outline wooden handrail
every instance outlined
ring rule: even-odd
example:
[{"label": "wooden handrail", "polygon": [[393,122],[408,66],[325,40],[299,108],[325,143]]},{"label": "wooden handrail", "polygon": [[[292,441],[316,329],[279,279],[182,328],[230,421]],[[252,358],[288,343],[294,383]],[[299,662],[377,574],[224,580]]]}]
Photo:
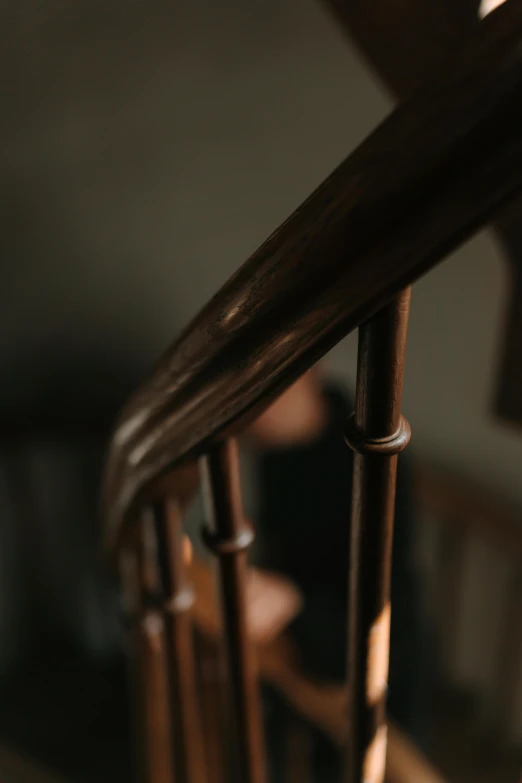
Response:
[{"label": "wooden handrail", "polygon": [[[355,44],[383,82],[399,100],[405,100],[439,68],[447,52],[464,44],[483,22],[479,19],[480,7],[478,0],[399,0],[391,3],[386,0],[367,0],[363,3],[355,3],[350,0],[322,0],[352,44]],[[522,374],[519,369],[519,358],[522,352],[522,238],[521,225],[522,203],[518,199],[497,216],[491,227],[501,245],[509,279],[509,294],[504,306],[505,311],[503,330],[499,344],[499,358],[492,401],[494,413],[506,424],[519,427],[522,423]],[[492,13],[504,13],[506,8],[498,7]],[[518,0],[501,0],[502,3],[514,4]],[[494,2],[486,0],[490,12]]]},{"label": "wooden handrail", "polygon": [[113,436],[104,486],[104,509],[109,547],[113,550],[139,494],[155,479],[203,452],[217,437],[236,429],[260,411],[337,342],[397,293],[444,257],[522,190],[522,8],[513,2],[487,20],[466,49],[455,56],[436,80],[393,113],[345,162],[341,164],[239,270],[187,328],[124,409]]}]

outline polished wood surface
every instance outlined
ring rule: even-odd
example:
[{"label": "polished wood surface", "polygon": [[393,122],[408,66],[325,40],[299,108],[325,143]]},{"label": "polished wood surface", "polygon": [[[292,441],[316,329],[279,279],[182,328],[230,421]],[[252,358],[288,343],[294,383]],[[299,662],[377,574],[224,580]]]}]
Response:
[{"label": "polished wood surface", "polygon": [[[226,685],[226,670],[221,639],[216,625],[214,632],[197,633],[197,658],[200,677],[200,692],[205,756],[209,773],[209,783],[230,783],[232,776],[229,748],[224,736],[227,732],[223,729],[230,724]],[[210,570],[203,569],[208,580],[209,595],[216,595],[214,580],[210,578]],[[217,625],[218,607],[214,605],[214,620]],[[197,606],[202,603],[198,599]]]},{"label": "polished wood surface", "polygon": [[239,765],[242,783],[263,783],[266,779],[266,769],[255,652],[249,636],[246,602],[246,552],[253,539],[252,529],[245,519],[242,506],[237,443],[233,438],[212,447],[202,463],[208,520],[205,535],[207,545],[218,556],[225,638],[228,656],[227,660],[234,707],[235,726],[238,740]]},{"label": "polished wood surface", "polygon": [[254,416],[348,332],[379,309],[391,297],[431,267],[520,191],[522,183],[522,57],[519,46],[522,35],[522,8],[510,2],[485,21],[475,39],[412,99],[404,104],[357,149],[266,242],[213,299],[168,352],[122,413],[113,438],[104,490],[104,506],[109,546],[114,546],[137,497],[153,480],[192,455],[204,453],[220,434]]},{"label": "polished wood surface", "polygon": [[164,617],[157,600],[161,594],[161,580],[154,516],[149,507],[142,514],[134,548],[124,550],[120,557],[120,569],[129,628],[128,637],[130,671],[133,696],[134,750],[136,757],[138,781],[145,783],[174,783],[177,779],[173,749],[174,726],[172,722],[168,660],[169,656]]},{"label": "polished wood surface", "polygon": [[179,502],[168,497],[153,506],[151,510],[154,516],[161,569],[161,580],[162,594],[160,599],[166,628],[167,666],[170,676],[171,712],[174,732],[172,743],[180,770],[180,779],[185,783],[207,783],[207,772],[204,753],[202,753],[203,741],[196,686],[192,621],[190,611],[194,602],[194,594],[187,575],[185,562],[182,513]]},{"label": "polished wood surface", "polygon": [[410,436],[409,426],[401,414],[405,353],[411,289],[406,289],[359,329],[359,340],[355,411],[348,424],[346,438],[355,453],[354,460],[349,579],[348,658],[349,729],[347,751],[347,783],[384,783],[386,744],[386,703],[391,617],[390,586],[397,463],[397,456],[408,444]]}]

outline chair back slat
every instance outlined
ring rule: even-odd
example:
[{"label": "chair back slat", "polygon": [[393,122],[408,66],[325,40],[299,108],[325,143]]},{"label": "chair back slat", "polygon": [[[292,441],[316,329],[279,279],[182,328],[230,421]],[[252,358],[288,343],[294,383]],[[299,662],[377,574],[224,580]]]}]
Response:
[{"label": "chair back slat", "polygon": [[235,723],[238,741],[239,765],[242,783],[265,783],[265,762],[256,666],[253,647],[248,632],[246,602],[246,551],[253,539],[252,529],[243,517],[237,444],[233,438],[214,446],[202,461],[207,512],[208,517],[205,537],[208,547],[218,556],[225,636],[228,658],[229,678],[232,691]]},{"label": "chair back slat", "polygon": [[397,455],[409,442],[409,427],[401,415],[403,376],[410,293],[409,288],[359,328],[358,367],[356,393],[356,409],[347,426],[347,442],[355,450],[350,553],[348,688],[349,717],[347,783],[383,783],[386,758],[386,724],[385,705],[388,671],[390,620],[390,583]]}]

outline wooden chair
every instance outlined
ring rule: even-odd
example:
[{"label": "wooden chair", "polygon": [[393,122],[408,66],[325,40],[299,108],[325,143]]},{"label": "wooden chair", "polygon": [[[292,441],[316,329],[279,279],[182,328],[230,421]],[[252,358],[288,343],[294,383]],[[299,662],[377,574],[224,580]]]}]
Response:
[{"label": "wooden chair", "polygon": [[[207,780],[189,611],[194,599],[182,558],[182,511],[198,458],[207,504],[206,544],[218,556],[231,691],[241,782],[262,783],[266,779],[255,656],[247,634],[244,595],[247,549],[254,536],[242,510],[235,435],[342,337],[359,327],[359,355],[355,413],[346,424],[346,440],[355,453],[351,562],[349,680],[347,692],[347,782],[382,783],[385,771],[386,741],[385,696],[394,487],[397,455],[409,442],[409,426],[401,414],[402,379],[411,284],[518,195],[522,187],[522,57],[522,11],[512,0],[483,23],[438,72],[404,102],[263,244],[191,323],[123,410],[113,436],[104,485],[107,551],[120,572],[132,629],[130,635],[136,696],[136,718],[142,739],[141,774],[150,783],[168,783],[176,779],[196,783]],[[263,652],[272,677],[281,676],[284,654],[273,657]],[[371,25],[366,18],[355,34],[367,49]],[[409,93],[406,69],[418,67],[415,59],[404,66],[396,81]],[[428,31],[438,11],[426,3]],[[285,676],[296,676],[295,667],[287,666]],[[382,26],[387,15],[375,17]]]}]

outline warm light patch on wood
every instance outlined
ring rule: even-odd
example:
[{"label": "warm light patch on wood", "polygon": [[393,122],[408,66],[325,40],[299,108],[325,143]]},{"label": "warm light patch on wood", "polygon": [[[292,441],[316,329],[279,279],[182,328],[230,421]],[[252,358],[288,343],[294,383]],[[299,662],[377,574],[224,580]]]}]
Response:
[{"label": "warm light patch on wood", "polygon": [[377,732],[365,755],[363,770],[363,783],[383,783],[384,779],[386,762],[387,733],[387,728],[384,724]]},{"label": "warm light patch on wood", "polygon": [[389,601],[369,631],[368,644],[367,697],[367,703],[374,706],[384,697],[387,688],[389,661],[389,651],[390,629],[391,609]]},{"label": "warm light patch on wood", "polygon": [[505,2],[505,0],[481,0],[479,8],[479,17],[482,18],[486,17],[486,16]]}]

